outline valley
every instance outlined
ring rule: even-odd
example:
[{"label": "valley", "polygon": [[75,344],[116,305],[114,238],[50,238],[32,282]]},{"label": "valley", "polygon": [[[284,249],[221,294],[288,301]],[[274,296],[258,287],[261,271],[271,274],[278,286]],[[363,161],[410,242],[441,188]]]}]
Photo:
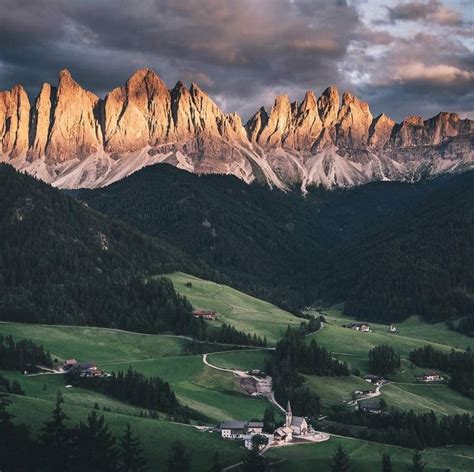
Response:
[{"label": "valley", "polygon": [[[243,391],[234,375],[207,367],[201,355],[187,352],[192,342],[185,337],[134,333],[115,329],[85,327],[36,325],[2,322],[0,326],[0,334],[30,339],[48,349],[53,357],[61,360],[72,357],[82,361],[93,361],[107,372],[125,370],[130,367],[149,376],[159,376],[169,382],[180,402],[202,415],[207,425],[213,426],[221,421],[261,419],[270,403],[264,398],[252,397]],[[381,390],[381,396],[391,408],[421,412],[435,411],[435,415],[474,414],[474,401],[462,396],[444,384],[422,385],[415,378],[423,369],[413,367],[407,357],[410,350],[428,344],[445,351],[473,346],[472,339],[448,330],[444,323],[428,324],[415,317],[397,324],[397,333],[389,333],[387,325],[370,323],[372,332],[365,333],[342,327],[354,320],[343,315],[338,307],[311,313],[324,316],[325,322],[318,332],[304,336],[307,343],[314,339],[363,375],[367,373],[367,352],[381,342],[391,346],[402,356],[402,366]],[[223,463],[230,465],[239,461],[243,454],[239,441],[223,440],[215,434],[200,431],[195,426],[172,423],[161,414],[159,419],[143,418],[140,408],[118,401],[97,392],[80,388],[65,388],[63,375],[45,374],[29,376],[0,370],[1,375],[20,381],[26,396],[11,396],[13,402],[9,410],[16,416],[16,421],[29,423],[36,435],[40,424],[49,415],[58,389],[62,393],[70,422],[83,418],[89,410],[100,407],[114,432],[129,422],[140,438],[147,457],[154,464],[163,464],[172,441],[179,437],[193,452],[193,471],[210,467],[213,453],[203,455],[202,451],[219,449]],[[189,297],[195,307],[215,310],[222,315],[222,320],[250,332],[253,328],[272,342],[279,341],[288,325],[298,326],[303,321],[270,304],[244,294],[234,289],[182,273],[169,274],[178,292]],[[336,445],[343,444],[355,464],[367,470],[378,470],[381,451],[391,452],[396,467],[402,467],[410,461],[412,452],[407,449],[331,434],[331,439],[326,443],[269,449],[265,456],[276,463],[273,470],[308,470],[316,464],[324,470]],[[304,385],[321,398],[323,416],[331,415],[331,410],[352,401],[354,391],[367,389],[368,383],[356,374],[345,377],[321,377],[306,374]],[[213,352],[207,356],[211,364],[224,369],[265,369],[272,356],[272,350],[255,348],[230,351]],[[452,471],[468,471],[474,463],[473,449],[456,447],[449,449],[429,449],[423,452],[433,471],[448,463]],[[32,418],[29,413],[32,408],[36,412]],[[275,408],[276,417],[280,418],[280,412]],[[324,420],[316,426],[324,428]],[[155,448],[156,440],[162,445]],[[426,340],[433,337],[437,342]]]}]

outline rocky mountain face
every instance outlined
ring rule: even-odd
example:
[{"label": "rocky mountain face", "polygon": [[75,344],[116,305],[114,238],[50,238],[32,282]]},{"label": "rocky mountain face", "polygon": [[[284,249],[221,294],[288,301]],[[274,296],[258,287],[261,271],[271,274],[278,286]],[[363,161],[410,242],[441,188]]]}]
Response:
[{"label": "rocky mountain face", "polygon": [[397,123],[384,114],[373,117],[368,104],[346,91],[341,98],[336,87],[328,87],[319,98],[309,90],[301,103],[291,102],[287,95],[277,96],[271,111],[261,108],[244,126],[239,115],[225,113],[194,83],[188,89],[179,81],[171,91],[154,72],[148,69],[140,69],[123,86],[115,88],[102,99],[78,85],[67,70],[60,71],[58,88],[44,83],[33,105],[22,86],[18,85],[8,91],[0,92],[0,159],[45,181],[64,188],[94,188],[110,184],[145,166],[161,163],[168,163],[195,173],[232,174],[249,183],[256,180],[281,189],[299,185],[303,191],[310,185],[321,185],[327,188],[353,186],[376,180],[393,180],[410,181],[447,172],[459,172],[474,167],[474,125],[472,120],[463,120],[456,114],[443,112],[428,120],[415,115]]}]

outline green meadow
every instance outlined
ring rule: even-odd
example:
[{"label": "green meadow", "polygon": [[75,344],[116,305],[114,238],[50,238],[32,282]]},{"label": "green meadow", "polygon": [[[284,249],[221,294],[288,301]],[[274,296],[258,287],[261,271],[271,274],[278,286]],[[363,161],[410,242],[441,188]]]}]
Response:
[{"label": "green meadow", "polygon": [[238,291],[228,286],[201,279],[181,272],[177,272],[165,275],[172,280],[174,286],[177,291],[188,298],[195,308],[202,309],[215,310],[220,315],[217,323],[222,322],[233,325],[239,330],[260,336],[266,336],[269,344],[275,344],[283,335],[288,325],[297,326],[303,321],[283,310],[269,303]]},{"label": "green meadow", "polygon": [[[298,472],[329,471],[332,455],[338,444],[342,445],[349,454],[356,471],[367,472],[381,472],[381,456],[383,452],[390,454],[394,472],[405,472],[410,464],[414,451],[410,449],[374,443],[357,439],[337,437],[332,437],[329,441],[317,444],[302,444],[270,449],[266,455],[270,459],[275,462],[286,459],[280,463],[273,466],[273,470],[277,472]],[[474,454],[471,448],[454,447],[450,448],[428,449],[423,451],[423,458],[428,464],[426,471],[432,472],[437,471],[465,472],[474,470]]]}]

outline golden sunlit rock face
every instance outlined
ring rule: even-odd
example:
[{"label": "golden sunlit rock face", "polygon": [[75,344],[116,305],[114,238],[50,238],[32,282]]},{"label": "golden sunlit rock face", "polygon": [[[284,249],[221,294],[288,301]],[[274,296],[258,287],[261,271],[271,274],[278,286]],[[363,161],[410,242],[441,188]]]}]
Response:
[{"label": "golden sunlit rock face", "polygon": [[298,183],[303,189],[312,184],[328,187],[356,185],[375,180],[404,180],[417,178],[417,173],[428,166],[433,174],[458,171],[472,167],[472,145],[473,121],[461,120],[457,114],[443,112],[428,120],[415,116],[408,117],[399,124],[383,114],[373,118],[369,105],[349,92],[344,92],[341,101],[338,90],[331,85],[319,98],[311,90],[306,93],[301,103],[291,102],[287,95],[278,95],[269,113],[262,106],[244,127],[239,114],[225,114],[194,82],[189,88],[179,81],[170,91],[154,71],[140,68],[122,87],[115,88],[102,99],[81,87],[66,69],[60,72],[58,88],[44,83],[32,107],[23,86],[16,86],[10,91],[0,92],[0,138],[2,158],[46,181],[65,187],[97,187],[120,179],[144,166],[164,162],[192,172],[233,174],[247,182],[256,180],[281,188]]}]

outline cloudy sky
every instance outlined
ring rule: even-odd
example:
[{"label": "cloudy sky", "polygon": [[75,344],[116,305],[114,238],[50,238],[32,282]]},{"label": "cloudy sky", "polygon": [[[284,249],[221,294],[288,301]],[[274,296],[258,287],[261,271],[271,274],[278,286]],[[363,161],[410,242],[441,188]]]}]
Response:
[{"label": "cloudy sky", "polygon": [[329,85],[334,84],[341,90],[350,90],[369,103],[374,115],[383,111],[398,121],[409,114],[433,115],[441,110],[452,111],[474,118],[474,0],[0,0],[0,90],[21,82],[33,98],[42,82],[56,83],[59,69],[68,68],[79,83],[101,96],[114,87],[123,83],[139,67],[153,68],[171,88],[177,80],[196,82],[214,98],[226,112],[239,111],[246,120],[260,105],[271,106],[276,94],[287,93],[293,100],[300,100],[308,88],[320,93]]}]

